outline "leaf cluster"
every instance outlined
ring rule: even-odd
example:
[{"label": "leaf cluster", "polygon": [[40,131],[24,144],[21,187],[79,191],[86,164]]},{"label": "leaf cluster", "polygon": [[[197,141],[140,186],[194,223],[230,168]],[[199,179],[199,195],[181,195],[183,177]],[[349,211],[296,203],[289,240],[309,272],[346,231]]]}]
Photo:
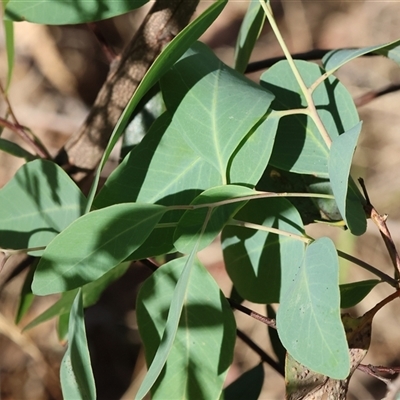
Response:
[{"label": "leaf cluster", "polygon": [[[182,255],[158,268],[141,288],[137,301],[137,318],[149,369],[136,397],[143,398],[150,390],[154,398],[219,398],[228,369],[232,361],[236,332],[233,311],[214,280],[196,258],[196,254],[220,236],[225,264],[237,298],[267,305],[279,303],[276,321],[279,340],[290,356],[288,364],[295,362],[323,376],[336,380],[346,380],[352,370],[348,339],[340,307],[350,307],[361,301],[381,280],[375,280],[339,285],[338,253],[331,239],[322,237],[315,240],[306,234],[306,225],[319,222],[346,226],[355,236],[366,231],[366,200],[350,175],[352,159],[362,127],[356,108],[349,92],[333,74],[338,68],[357,57],[374,51],[397,61],[398,42],[361,49],[334,51],[323,58],[322,65],[293,59],[289,56],[263,73],[258,84],[242,75],[266,17],[275,27],[268,3],[252,1],[241,28],[236,47],[235,68],[231,68],[216,57],[208,47],[197,40],[219,15],[228,1],[219,0],[181,32],[164,50],[145,76],[117,124],[96,175],[90,194],[86,198],[64,171],[53,162],[39,159],[26,163],[0,192],[0,246],[7,255],[24,251],[40,259],[28,285],[35,296],[62,293],[60,300],[27,327],[32,327],[57,315],[70,323],[62,329],[70,342],[61,367],[62,390],[66,398],[95,398],[95,384],[91,370],[83,319],[83,308],[93,304],[108,285],[126,271],[128,261],[178,253]],[[55,1],[26,2],[10,0],[5,9],[7,19],[50,24],[82,23],[111,17],[141,6],[145,2]],[[138,144],[132,148],[96,195],[100,172],[142,98],[155,84],[159,85],[164,107]],[[250,378],[259,389],[262,384],[262,373],[258,365],[225,390],[223,395],[230,399]],[[21,304],[28,300],[29,290],[21,295]]]}]

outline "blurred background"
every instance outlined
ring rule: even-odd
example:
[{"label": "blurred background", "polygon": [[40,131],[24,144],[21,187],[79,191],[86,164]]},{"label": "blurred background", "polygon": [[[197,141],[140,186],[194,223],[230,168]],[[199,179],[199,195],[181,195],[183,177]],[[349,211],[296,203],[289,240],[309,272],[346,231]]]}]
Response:
[{"label": "blurred background", "polygon": [[[86,25],[57,27],[49,27],[22,22],[15,24],[15,67],[9,97],[13,109],[20,123],[28,127],[38,136],[53,155],[81,125],[106,77],[109,65],[95,37]],[[400,93],[395,91],[362,104],[367,95],[400,83],[400,69],[395,63],[382,57],[368,57],[351,62],[338,71],[337,75],[359,105],[360,118],[365,121],[354,161],[353,178],[364,177],[372,203],[381,214],[389,214],[388,226],[396,244],[400,238],[400,110]],[[2,400],[23,399],[62,399],[58,378],[59,365],[66,346],[57,339],[55,320],[21,334],[21,328],[55,302],[56,296],[35,299],[32,308],[17,327],[14,322],[19,296],[27,271],[12,277],[6,276],[8,263],[0,275],[0,387]],[[107,289],[98,304],[86,310],[87,330],[99,399],[133,398],[146,369],[135,319],[135,298],[140,284],[150,273],[146,266],[136,264],[130,267],[126,275]],[[400,4],[395,2],[331,0],[326,2],[293,0],[289,1],[271,1],[280,29],[291,52],[296,53],[319,48],[360,47],[384,43],[400,38]],[[379,312],[374,319],[371,346],[364,364],[400,366],[400,334],[399,301],[395,300]],[[377,229],[371,223],[366,234],[357,239],[343,231],[319,226],[308,227],[307,232],[314,237],[327,235],[333,238],[338,248],[364,260],[389,274],[393,268]],[[232,66],[235,42],[248,2],[231,0],[219,18],[201,39],[210,46],[225,63]],[[147,6],[132,13],[99,23],[98,27],[118,54],[135,32],[148,10]],[[381,399],[386,391],[386,384],[357,370],[350,384],[348,399]],[[225,271],[220,248],[218,241],[199,255],[226,295],[230,293],[231,285]],[[228,375],[227,384],[260,362],[260,357],[238,339],[235,354],[235,360]],[[273,357],[266,326],[236,311],[238,327],[252,338],[263,349]],[[260,399],[280,399],[284,397],[284,379],[268,365],[264,365],[265,380]],[[270,29],[266,26],[253,53],[252,61],[283,55]],[[362,315],[394,290],[381,283],[351,313],[355,316]],[[2,152],[0,156],[0,188],[13,176],[23,162]],[[341,278],[344,283],[375,277],[351,263],[341,263]],[[4,84],[7,74],[4,35],[0,32],[0,79]],[[4,130],[2,136],[25,147],[24,143],[10,131]],[[246,303],[248,307],[265,315],[265,306]],[[210,1],[201,1],[196,14],[209,7]],[[247,75],[256,82],[263,71]],[[6,106],[0,98],[0,115],[5,115]],[[115,164],[118,159],[117,153],[113,159]]]}]

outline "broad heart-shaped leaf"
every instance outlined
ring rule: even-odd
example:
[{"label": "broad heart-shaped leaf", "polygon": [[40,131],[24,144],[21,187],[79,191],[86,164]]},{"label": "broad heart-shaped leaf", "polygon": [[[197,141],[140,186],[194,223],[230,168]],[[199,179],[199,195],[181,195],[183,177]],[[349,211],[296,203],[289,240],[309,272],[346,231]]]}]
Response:
[{"label": "broad heart-shaped leaf", "polygon": [[372,320],[377,310],[372,309],[363,316],[354,318],[347,314],[342,315],[342,321],[345,329],[349,350],[348,350],[350,361],[350,372],[344,379],[340,380],[334,379],[312,371],[307,367],[301,364],[288,354],[286,358],[285,368],[286,392],[286,396],[288,400],[308,399],[323,399],[346,400],[348,390],[349,382],[353,374],[367,353],[370,344],[371,334],[371,326]]},{"label": "broad heart-shaped leaf", "polygon": [[216,186],[222,184],[222,179],[216,170],[197,155],[182,138],[180,131],[167,112],[157,119],[139,145],[135,147],[112,173],[95,199],[94,204],[95,208],[102,208],[113,204],[138,201],[139,202],[156,203],[165,205],[188,204],[199,194],[204,190],[212,186]]},{"label": "broad heart-shaped leaf", "polygon": [[25,21],[42,24],[51,25],[55,25],[78,24],[107,19],[119,15],[124,14],[132,10],[140,7],[148,2],[147,0],[114,1],[96,0],[10,0],[5,8],[5,18],[16,21]]},{"label": "broad heart-shaped leaf", "polygon": [[235,400],[239,399],[254,400],[260,399],[259,398],[262,388],[264,381],[264,371],[263,364],[261,363],[256,366],[242,374],[241,376],[228,386],[224,390],[223,396],[223,400]]},{"label": "broad heart-shaped leaf", "polygon": [[233,153],[243,139],[267,111],[273,99],[273,95],[221,62],[208,47],[197,41],[161,80],[161,85],[167,110],[174,113],[173,120],[179,127],[183,138],[198,155],[212,165],[224,178],[225,183],[228,163]]},{"label": "broad heart-shaped leaf", "polygon": [[[182,138],[178,129],[167,113],[158,118],[140,144],[133,149],[107,180],[103,188],[95,199],[94,206],[98,208],[117,203],[131,202],[135,201],[167,205],[190,204],[194,198],[207,188],[222,185],[222,179],[217,170],[196,154]],[[174,250],[173,237],[175,227],[156,228],[143,245],[128,258],[133,259],[143,258],[167,253]],[[161,222],[177,224],[184,211],[174,211],[165,215]]]},{"label": "broad heart-shaped leaf", "polygon": [[364,299],[371,291],[375,286],[383,282],[379,280],[374,279],[370,280],[361,281],[345,284],[341,284],[340,287],[341,304],[341,308],[348,308],[352,307],[356,305]]},{"label": "broad heart-shaped leaf", "polygon": [[167,209],[162,206],[151,204],[129,203],[127,204],[119,204],[86,214],[74,222],[51,242],[46,249],[36,270],[32,286],[34,294],[43,295],[62,292],[82,286],[97,279],[119,264],[144,242]]},{"label": "broad heart-shaped leaf", "polygon": [[[129,266],[129,263],[123,263],[109,271],[103,275],[98,279],[81,287],[82,291],[83,307],[86,308],[96,303],[103,291],[113,282],[119,278],[125,273]],[[74,300],[78,289],[74,289],[69,291],[63,292],[60,299],[32,321],[24,327],[24,330],[28,330],[36,326],[57,316],[61,316],[70,312]]]},{"label": "broad heart-shaped leaf", "polygon": [[373,53],[380,54],[392,59],[397,63],[400,64],[400,39],[392,42],[380,45],[371,46],[357,49],[339,49],[331,51],[322,58],[322,62],[325,69],[328,73],[332,73],[345,64],[350,61],[356,58],[366,54]]},{"label": "broad heart-shaped leaf", "polygon": [[[50,241],[83,213],[85,206],[86,200],[82,193],[76,185],[61,168],[52,162],[44,160],[35,160],[22,166],[15,175],[0,191],[0,247],[4,248],[21,249],[39,247],[48,245]],[[28,254],[40,255],[43,251],[33,251]]]},{"label": "broad heart-shaped leaf", "polygon": [[[265,231],[249,229],[244,227],[227,225],[224,229],[222,235],[222,244],[224,259],[227,271],[238,292],[244,299],[260,304],[276,303],[280,302],[280,295],[285,289],[299,265],[304,253],[304,243],[289,237],[279,235]],[[301,218],[295,207],[288,200],[281,198],[269,198],[253,200],[245,205],[235,216],[235,220],[244,221],[292,233],[296,235],[304,235],[304,230]]]},{"label": "broad heart-shaped leaf", "polygon": [[232,156],[229,164],[227,176],[228,183],[245,185],[253,187],[260,179],[267,166],[271,156],[274,144],[276,134],[280,118],[278,113],[273,111],[268,114],[266,118],[251,131],[239,145]]},{"label": "broad heart-shaped leaf", "polygon": [[[222,390],[224,379],[233,357],[233,351],[235,340],[235,321],[231,310],[222,293],[213,279],[199,262],[195,262],[190,273],[178,329],[164,369],[152,390],[152,399],[174,399],[193,398],[201,400],[218,399]],[[163,345],[162,338],[167,318],[172,313],[174,291],[178,290],[177,282],[183,270],[187,257],[167,263],[159,268],[151,277],[147,279],[139,292],[137,306],[137,314],[139,330],[144,344],[147,363],[151,363],[158,348]]]},{"label": "broad heart-shaped leaf", "polygon": [[[192,249],[195,243],[199,240],[198,249],[200,250],[208,246],[216,237],[234,213],[244,205],[246,201],[236,202],[229,202],[231,199],[248,196],[256,193],[247,187],[231,185],[226,185],[209,189],[205,191],[193,200],[192,205],[206,204],[210,204],[211,207],[204,207],[186,211],[178,223],[174,236],[176,249],[182,253],[189,253]],[[209,211],[211,214],[204,232],[202,232],[202,227]],[[227,201],[227,204],[216,206],[211,205],[216,202]],[[201,232],[201,238],[199,238]]]},{"label": "broad heart-shaped leaf", "polygon": [[336,250],[332,241],[328,238],[320,238],[307,247],[303,262],[298,270],[297,275],[293,275],[292,282],[282,294],[280,306],[277,315],[277,325],[279,336],[284,346],[294,359],[309,369],[334,379],[344,379],[349,375],[350,367],[348,349],[345,333],[340,316],[340,296],[338,284],[338,263]]},{"label": "broad heart-shaped leaf", "polygon": [[109,157],[113,149],[129,122],[131,115],[145,94],[159,81],[161,77],[184,53],[191,45],[196,40],[202,35],[218,16],[225,6],[228,0],[217,0],[177,35],[163,50],[151,66],[137,88],[131,99],[128,103],[112,133],[111,137],[108,144],[96,173],[88,198],[88,204],[87,211],[91,208],[100,178],[100,173]]},{"label": "broad heart-shaped leaf", "polygon": [[[298,173],[310,174],[320,177],[328,177],[328,163],[329,151],[316,126],[310,118],[303,114],[284,116],[280,122],[270,163],[277,168]],[[320,117],[332,140],[339,135],[353,127],[359,122],[358,114],[351,96],[345,87],[335,78],[331,76],[327,79],[314,90],[312,96]],[[294,76],[287,61],[281,61],[273,66],[261,76],[261,85],[276,95],[271,107],[275,110],[286,110],[307,107],[306,101]],[[295,64],[307,87],[314,83],[325,71],[315,64],[297,60]]]},{"label": "broad heart-shaped leaf", "polygon": [[96,399],[96,392],[94,379],[92,371],[85,328],[81,289],[76,295],[71,311],[68,334],[68,346],[61,363],[60,370],[60,375],[63,397],[66,399]]},{"label": "broad heart-shaped leaf", "polygon": [[235,69],[239,72],[244,73],[248,63],[255,44],[261,32],[266,16],[260,4],[259,0],[250,0],[248,8],[240,28],[236,43],[235,52]]},{"label": "broad heart-shaped leaf", "polygon": [[355,126],[333,140],[330,152],[328,164],[329,175],[332,189],[339,210],[348,227],[353,234],[360,235],[364,233],[366,229],[366,217],[362,202],[356,191],[357,190],[349,177],[352,159],[356,146],[359,134],[361,130],[361,121]]}]

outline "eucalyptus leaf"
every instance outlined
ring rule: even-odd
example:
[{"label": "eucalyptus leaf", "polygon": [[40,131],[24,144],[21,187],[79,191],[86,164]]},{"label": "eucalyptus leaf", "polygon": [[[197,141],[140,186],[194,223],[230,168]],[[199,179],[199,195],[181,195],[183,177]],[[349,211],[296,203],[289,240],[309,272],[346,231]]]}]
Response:
[{"label": "eucalyptus leaf", "polygon": [[373,53],[383,55],[392,59],[397,63],[400,64],[400,39],[392,42],[384,44],[355,49],[341,49],[333,50],[328,53],[322,58],[322,62],[324,67],[326,71],[330,74],[334,72],[339,68],[348,62],[354,59],[369,53]]},{"label": "eucalyptus leaf", "polygon": [[162,206],[151,204],[128,203],[115,205],[86,214],[72,224],[53,240],[46,249],[36,270],[32,286],[34,294],[43,295],[57,293],[77,288],[97,279],[119,264],[141,245],[157,224],[167,209]]},{"label": "eucalyptus leaf", "polygon": [[[244,299],[260,304],[275,303],[280,302],[280,295],[287,285],[293,273],[293,268],[297,268],[304,253],[304,243],[286,236],[281,236],[274,233],[232,225],[228,225],[223,230],[221,239],[224,259],[227,271],[238,292]],[[234,219],[277,229],[297,235],[304,235],[304,230],[300,215],[294,207],[288,200],[281,198],[256,199],[248,203],[235,215]]]},{"label": "eucalyptus leaf", "polygon": [[[105,289],[113,282],[122,276],[126,271],[129,266],[129,263],[122,263],[94,281],[82,286],[82,291],[83,307],[86,308],[96,303]],[[58,316],[68,315],[70,311],[77,292],[77,288],[72,290],[63,292],[60,299],[41,314],[24,327],[24,330],[28,330],[46,321]]]},{"label": "eucalyptus leaf", "polygon": [[[22,166],[15,175],[0,191],[0,248],[23,249],[45,246],[84,212],[86,200],[81,191],[67,174],[58,166],[52,162],[44,160],[35,160]],[[43,254],[41,250],[28,252],[28,254],[37,255]]]},{"label": "eucalyptus leaf", "polygon": [[[328,164],[329,150],[315,124],[307,115],[300,113],[281,118],[270,163],[277,168],[298,173],[310,174],[320,177],[328,177]],[[350,93],[337,79],[331,76],[316,88],[311,94],[321,120],[332,140],[339,135],[353,127],[359,122],[358,114]],[[273,66],[261,76],[261,85],[274,94],[275,99],[270,107],[274,110],[303,109],[308,105],[287,61],[281,61]],[[326,72],[316,64],[304,61],[296,60],[295,64],[308,88]]]},{"label": "eucalyptus leaf", "polygon": [[[201,232],[201,238],[198,246],[200,250],[208,246],[220,232],[225,224],[226,224],[233,214],[245,204],[245,201],[232,202],[228,200],[254,195],[254,191],[246,187],[233,185],[226,185],[208,189],[194,199],[191,205],[209,204],[211,206],[186,211],[178,223],[174,236],[175,242],[175,248],[182,253],[188,253],[193,248]],[[202,227],[208,213],[212,213],[211,214],[204,232],[202,232]],[[227,200],[226,204],[213,207],[212,203],[222,202]]]},{"label": "eucalyptus leaf", "polygon": [[[6,45],[7,61],[7,78],[5,90],[7,94],[12,78],[14,67],[15,50],[14,49],[14,29],[13,22],[4,20],[3,19],[5,38]],[[3,0],[3,6],[8,3]]]},{"label": "eucalyptus leaf", "polygon": [[296,274],[292,276],[291,283],[282,294],[280,306],[277,315],[277,323],[278,333],[283,345],[294,359],[309,369],[334,379],[344,379],[348,376],[350,369],[350,364],[346,337],[340,314],[340,296],[338,282],[338,263],[336,250],[332,241],[328,238],[320,238],[308,246],[302,264]]},{"label": "eucalyptus leaf", "polygon": [[63,292],[59,300],[38,316],[23,328],[24,331],[31,329],[57,316],[60,316],[64,314],[69,314],[71,310],[72,305],[75,299],[78,292],[78,288],[73,290]]},{"label": "eucalyptus leaf", "polygon": [[[110,176],[96,198],[94,204],[96,208],[104,207],[112,204],[137,201],[167,205],[188,204],[205,189],[222,184],[222,179],[215,168],[200,158],[180,136],[180,132],[167,113],[157,119],[140,144],[133,149]],[[174,250],[174,236],[175,226],[156,228],[147,239],[128,259],[138,259],[167,253]],[[184,211],[168,212],[162,219],[161,224],[177,224]]]},{"label": "eucalyptus leaf", "polygon": [[96,399],[96,391],[94,379],[92,371],[85,328],[81,290],[78,290],[72,308],[70,316],[68,335],[68,346],[61,363],[60,372],[61,386],[64,399]]},{"label": "eucalyptus leaf", "polygon": [[[235,321],[231,310],[222,293],[213,279],[201,264],[197,261],[190,267],[191,271],[185,289],[186,296],[182,300],[182,314],[179,318],[179,326],[165,366],[160,377],[152,390],[152,399],[164,399],[193,398],[206,400],[219,398],[227,371],[232,360],[235,340]],[[155,352],[164,345],[161,339],[166,328],[166,320],[170,318],[176,298],[174,294],[178,289],[179,282],[184,275],[188,260],[186,257],[175,260],[164,265],[148,278],[140,290],[137,305],[137,314],[139,329],[144,343],[146,358],[148,364],[155,360]]]},{"label": "eucalyptus leaf", "polygon": [[33,279],[33,275],[37,264],[38,259],[35,259],[29,269],[24,281],[20,294],[18,308],[15,318],[15,323],[18,324],[28,311],[34,300],[34,295],[32,294],[31,285]]},{"label": "eucalyptus leaf", "polygon": [[36,158],[34,155],[24,149],[16,143],[10,141],[6,139],[0,138],[0,150],[1,150],[7,153],[20,158],[24,158],[27,162],[32,161]]},{"label": "eucalyptus leaf", "polygon": [[383,281],[377,280],[366,280],[362,281],[345,284],[341,284],[340,287],[341,304],[341,308],[348,308],[352,307],[356,305],[360,302],[370,293],[372,289]]},{"label": "eucalyptus leaf", "polygon": [[353,234],[360,235],[366,231],[366,216],[362,202],[357,194],[358,190],[351,185],[350,170],[353,156],[361,129],[361,121],[356,126],[334,139],[332,143],[328,164],[329,175],[333,193],[339,210],[348,227]]},{"label": "eucalyptus leaf", "polygon": [[255,125],[266,113],[273,99],[273,95],[221,62],[210,49],[197,41],[162,79],[161,85],[165,103],[168,111],[173,114],[173,120],[179,127],[182,137],[199,156],[213,166],[219,172],[225,184],[228,164],[233,153],[240,143]]},{"label": "eucalyptus leaf", "polygon": [[278,126],[280,118],[278,113],[273,111],[268,113],[266,117],[257,124],[243,140],[236,149],[232,156],[228,165],[228,183],[253,187],[261,178],[269,162],[272,153]]},{"label": "eucalyptus leaf", "polygon": [[194,41],[198,39],[219,15],[227,3],[227,0],[216,0],[210,7],[194,20],[175,37],[163,50],[151,66],[137,88],[124,110],[113,131],[106,149],[104,153],[88,196],[88,205],[86,211],[90,210],[97,189],[100,178],[100,173],[109,157],[114,147],[123,133],[128,123],[133,112],[142,99],[179,58],[181,57]]},{"label": "eucalyptus leaf", "polygon": [[236,43],[235,52],[235,70],[241,73],[244,73],[248,63],[255,44],[262,30],[266,17],[259,0],[250,0],[248,8],[240,28]]},{"label": "eucalyptus leaf", "polygon": [[78,24],[107,19],[119,15],[124,14],[132,10],[140,7],[148,2],[148,0],[115,1],[95,0],[29,0],[25,1],[21,0],[9,0],[5,10],[5,18],[15,21],[26,21],[40,24],[53,25],[57,25]]},{"label": "eucalyptus leaf", "polygon": [[[151,332],[147,326],[146,335],[149,334],[149,344],[155,344],[155,348],[151,350],[147,350],[147,361],[149,365],[148,371],[137,393],[137,398],[140,400],[153,388],[164,368],[174,344],[178,330],[184,304],[188,294],[188,287],[195,260],[195,255],[197,250],[195,246],[189,256],[182,259],[178,259],[177,262],[183,269],[173,290],[168,315],[159,337],[156,338],[154,328]],[[143,298],[139,303],[145,302]],[[153,325],[152,317],[151,319],[151,325]],[[143,336],[141,340],[145,340]]]}]

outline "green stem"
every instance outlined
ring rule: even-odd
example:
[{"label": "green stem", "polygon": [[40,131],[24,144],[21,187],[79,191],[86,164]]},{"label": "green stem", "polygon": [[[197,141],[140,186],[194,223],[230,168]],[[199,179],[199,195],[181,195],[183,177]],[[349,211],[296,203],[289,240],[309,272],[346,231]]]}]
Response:
[{"label": "green stem", "polygon": [[11,255],[23,253],[27,253],[29,252],[45,250],[46,248],[46,246],[40,246],[38,247],[29,248],[19,249],[4,249],[0,248],[0,252],[2,252],[7,255]]},{"label": "green stem", "polygon": [[[244,227],[246,228],[268,232],[279,235],[289,237],[307,244],[309,244],[316,239],[309,237],[296,234],[278,229],[248,222],[244,221],[235,220],[231,220],[228,225]],[[399,286],[399,282],[393,278],[371,265],[351,255],[341,251],[337,250],[338,256],[347,260],[355,264],[379,277],[383,281],[389,284],[393,287],[398,288]]]},{"label": "green stem", "polygon": [[320,132],[320,133],[328,148],[330,148],[332,141],[317,112],[314,102],[312,98],[312,92],[307,87],[296,66],[292,57],[280,32],[272,13],[272,11],[269,5],[265,4],[263,0],[259,0],[274,33],[279,43],[298,84],[303,95],[307,103],[308,116],[310,116]]},{"label": "green stem", "polygon": [[310,244],[314,239],[304,236],[285,231],[279,229],[261,225],[244,221],[236,220],[232,219],[228,224],[229,225],[243,227],[256,230],[264,231],[275,234],[292,238],[303,242],[307,244]]},{"label": "green stem", "polygon": [[290,193],[284,192],[280,193],[270,192],[255,192],[255,194],[233,198],[231,199],[223,200],[211,203],[195,204],[190,205],[186,205],[168,206],[168,210],[192,210],[201,208],[212,207],[216,207],[228,204],[256,199],[275,197],[298,197],[315,198],[334,199],[334,196],[329,194],[307,193]]}]

